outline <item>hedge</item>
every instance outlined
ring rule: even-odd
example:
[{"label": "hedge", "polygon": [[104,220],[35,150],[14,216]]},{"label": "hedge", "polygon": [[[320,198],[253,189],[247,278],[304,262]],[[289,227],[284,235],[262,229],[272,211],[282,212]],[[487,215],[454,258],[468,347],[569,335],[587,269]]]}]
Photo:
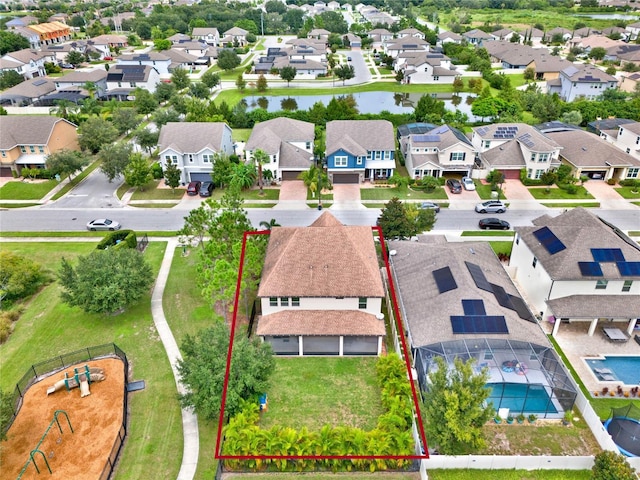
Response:
[{"label": "hedge", "polygon": [[134,249],[137,248],[137,236],[133,230],[121,230],[119,231],[110,232],[97,244],[97,249],[104,250],[108,248],[130,248]]}]

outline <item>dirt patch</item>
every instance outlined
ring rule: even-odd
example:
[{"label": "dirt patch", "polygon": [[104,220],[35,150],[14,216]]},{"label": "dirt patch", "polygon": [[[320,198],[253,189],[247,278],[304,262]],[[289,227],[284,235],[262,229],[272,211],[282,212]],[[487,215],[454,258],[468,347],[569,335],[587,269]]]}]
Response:
[{"label": "dirt patch", "polygon": [[[64,370],[35,384],[28,389],[18,415],[8,432],[8,438],[0,451],[0,461],[4,478],[16,478],[28,459],[30,451],[34,449],[50,423],[56,410],[63,410],[68,414],[74,434],[70,430],[64,415],[58,415],[62,433],[54,423],[40,449],[46,456],[52,471],[50,476],[42,456],[37,454],[36,461],[41,473],[49,479],[68,479],[73,478],[98,479],[107,461],[122,423],[124,392],[124,363],[118,359],[105,359],[76,365],[83,368],[85,364],[103,369],[106,380],[90,384],[90,395],[81,399],[79,388],[68,391],[64,390],[48,395],[45,390],[64,377]],[[32,463],[26,470],[21,479],[41,479]],[[65,371],[73,377],[73,366]]]}]

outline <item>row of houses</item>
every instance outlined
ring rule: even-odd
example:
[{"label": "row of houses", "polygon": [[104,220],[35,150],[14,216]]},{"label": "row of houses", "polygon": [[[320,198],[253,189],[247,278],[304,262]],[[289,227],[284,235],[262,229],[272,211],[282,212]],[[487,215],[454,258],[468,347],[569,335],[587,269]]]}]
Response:
[{"label": "row of houses", "polygon": [[255,334],[270,344],[277,355],[381,355],[385,333],[383,307],[390,281],[394,282],[399,312],[403,322],[420,386],[427,389],[427,377],[439,356],[451,365],[455,357],[475,360],[477,369],[488,368],[492,402],[496,409],[507,407],[513,412],[560,418],[573,407],[578,392],[542,329],[540,322],[552,322],[555,336],[565,323],[588,323],[587,335],[591,336],[604,326],[619,325],[630,336],[636,327],[640,310],[640,248],[620,231],[583,208],[575,208],[553,219],[546,215],[535,220],[531,227],[517,227],[509,266],[510,276],[486,242],[447,243],[442,237],[420,236],[416,242],[396,241],[388,242],[391,278],[379,266],[374,237],[370,227],[342,225],[327,211],[308,227],[275,227],[271,230],[258,296],[260,308]]}]

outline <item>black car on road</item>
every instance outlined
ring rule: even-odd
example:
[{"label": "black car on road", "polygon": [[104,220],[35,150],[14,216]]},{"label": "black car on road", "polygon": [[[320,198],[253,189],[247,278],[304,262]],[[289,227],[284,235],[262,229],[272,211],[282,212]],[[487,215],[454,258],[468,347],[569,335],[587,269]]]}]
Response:
[{"label": "black car on road", "polygon": [[496,218],[484,218],[479,221],[479,228],[484,230],[488,229],[507,230],[510,228],[510,224],[506,221]]}]

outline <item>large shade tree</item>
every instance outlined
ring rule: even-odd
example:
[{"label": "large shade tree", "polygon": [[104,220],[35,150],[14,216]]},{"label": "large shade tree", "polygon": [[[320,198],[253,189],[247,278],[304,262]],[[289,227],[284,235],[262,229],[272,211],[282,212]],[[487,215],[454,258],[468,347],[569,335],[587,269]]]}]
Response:
[{"label": "large shade tree", "polygon": [[[229,343],[231,341],[229,328],[222,322],[215,322],[212,327],[201,331],[195,336],[187,335],[181,346],[183,357],[178,363],[178,370],[183,381],[189,388],[189,392],[181,396],[181,405],[194,407],[199,414],[210,420],[217,420],[220,412]],[[249,339],[244,335],[239,335],[234,338],[227,386],[225,406],[225,417],[230,417],[239,412],[243,400],[258,400],[258,396],[268,390],[269,378],[275,368],[275,361],[270,345],[261,341],[255,337]]]},{"label": "large shade tree", "polygon": [[87,313],[110,314],[123,310],[128,306],[140,300],[148,291],[154,280],[152,269],[145,260],[143,255],[134,249],[124,248],[113,248],[106,250],[96,250],[88,255],[79,258],[77,266],[73,266],[71,262],[63,258],[61,267],[58,273],[58,278],[63,289],[61,297],[64,302],[72,306],[78,306]]},{"label": "large shade tree", "polygon": [[53,175],[58,175],[63,178],[68,177],[82,170],[84,166],[88,165],[90,159],[82,152],[63,149],[51,154],[46,157],[46,166]]},{"label": "large shade tree", "polygon": [[110,122],[100,117],[90,117],[78,127],[79,136],[78,140],[82,150],[88,150],[92,153],[97,153],[103,145],[110,144],[114,142],[118,136],[117,128]]},{"label": "large shade tree", "polygon": [[130,143],[118,142],[113,144],[105,145],[98,154],[98,157],[101,161],[100,169],[105,175],[110,183],[118,177],[124,174],[125,169],[129,163],[129,158],[132,153],[132,147]]}]

